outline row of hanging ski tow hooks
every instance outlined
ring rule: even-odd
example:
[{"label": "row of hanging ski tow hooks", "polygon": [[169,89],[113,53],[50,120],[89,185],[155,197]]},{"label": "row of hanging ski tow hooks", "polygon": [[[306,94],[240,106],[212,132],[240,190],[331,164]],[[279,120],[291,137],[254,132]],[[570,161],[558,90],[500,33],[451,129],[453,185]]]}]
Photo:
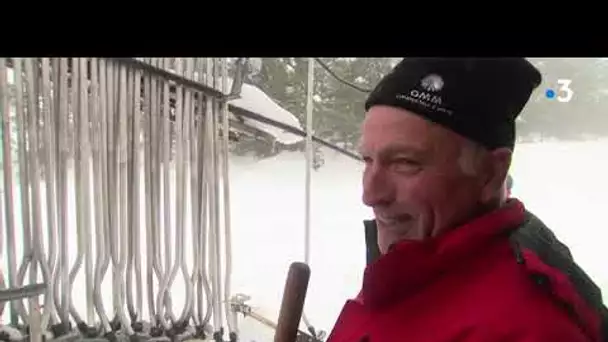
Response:
[{"label": "row of hanging ski tow hooks", "polygon": [[[219,131],[228,132],[227,101],[195,84],[206,84],[226,94],[229,87],[226,60],[215,58],[148,58],[130,59],[92,58],[0,58],[0,100],[3,140],[2,217],[0,231],[0,255],[4,259],[2,293],[40,282],[46,286],[42,306],[35,294],[25,294],[31,298],[2,302],[2,312],[6,303],[10,305],[10,323],[0,328],[0,337],[4,340],[122,340],[129,339],[158,340],[214,337],[216,341],[223,341],[225,321],[231,341],[238,337],[236,316],[230,309],[231,246],[228,171],[228,134],[219,135]],[[179,317],[173,311],[173,295],[184,293],[184,305]],[[179,272],[183,277],[183,288],[171,293]],[[188,271],[188,249],[192,271]],[[222,247],[225,267],[222,273]],[[76,254],[68,252],[76,246]]]}]

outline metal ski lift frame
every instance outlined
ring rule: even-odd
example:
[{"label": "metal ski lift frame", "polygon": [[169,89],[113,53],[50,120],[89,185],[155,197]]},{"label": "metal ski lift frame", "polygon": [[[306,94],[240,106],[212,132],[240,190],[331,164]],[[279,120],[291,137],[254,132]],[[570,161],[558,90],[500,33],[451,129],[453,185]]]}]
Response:
[{"label": "metal ski lift frame", "polygon": [[[233,311],[243,315],[243,317],[251,318],[273,330],[277,328],[277,322],[270,319],[259,313],[251,306],[247,302],[251,297],[243,294],[235,294],[231,299],[230,304]],[[296,342],[321,342],[325,339],[326,335],[324,331],[304,331],[299,328]]]},{"label": "metal ski lift frame", "polygon": [[[194,89],[218,98],[222,101],[229,101],[240,97],[240,93],[248,67],[248,63],[247,58],[237,58],[235,74],[233,85],[229,94],[224,94],[217,90],[200,83],[143,62],[130,58],[117,58],[117,60],[123,61],[143,70],[155,74],[184,86],[190,87]],[[240,124],[244,124],[242,117],[273,126],[300,137],[304,138],[308,135],[306,131],[264,116],[263,113],[256,113],[246,109],[230,104],[228,104],[229,111],[238,119]],[[317,143],[358,161],[362,161],[361,157],[355,153],[347,150],[314,135],[311,136],[313,142]],[[232,140],[238,140],[238,132],[230,132]],[[170,91],[174,97],[174,86]],[[174,107],[174,100],[170,103]]]},{"label": "metal ski lift frame", "polygon": [[[86,83],[87,81],[92,82],[92,78],[91,71],[94,68],[86,70],[89,65],[90,65],[91,61],[87,59],[80,59],[76,60],[68,59],[61,59],[61,62],[58,60],[53,60],[53,67],[59,67],[64,72],[61,83],[54,82],[55,87],[59,86],[64,87],[69,87],[71,82],[72,87],[76,87],[76,83],[70,81],[74,80],[78,80],[80,88],[79,90],[72,89],[72,101],[74,101],[76,96],[82,96],[85,100],[89,95],[93,95],[89,92],[87,95],[87,88]],[[26,72],[27,76],[30,80],[36,80],[42,77],[42,84],[37,86],[41,87],[38,90],[36,87],[36,81],[28,81],[28,86],[27,90],[28,94],[32,94],[41,93],[47,102],[51,96],[48,92],[50,88],[49,87],[49,59],[42,59],[42,64],[35,65],[40,62],[40,60],[34,59],[27,59],[27,63],[25,63]],[[40,144],[47,139],[48,141],[48,136],[43,134],[49,133],[46,131],[44,132],[36,130],[40,129],[36,127],[36,115],[28,115],[28,123],[24,123],[30,128],[34,129],[34,134],[27,134],[29,140],[30,138],[30,146],[36,146],[30,154],[33,155],[32,160],[34,163],[38,158],[34,155],[38,152]],[[46,306],[46,304],[53,304],[53,296],[55,296],[55,301],[58,301],[58,294],[53,291],[51,286],[55,285],[55,289],[58,289],[58,284],[54,284],[58,278],[54,279],[44,279],[49,281],[49,286],[46,291],[47,295],[45,296],[45,313],[42,317],[44,318],[41,320],[45,322],[40,325],[46,327],[50,317],[51,320],[57,321],[57,318],[49,316],[50,311],[52,316],[55,309],[48,309],[48,307],[53,307],[53,305]],[[22,73],[21,70],[22,65],[21,61],[18,63],[12,63],[13,61],[11,59],[10,63],[4,63],[8,60],[4,59],[1,61],[3,65],[0,65],[0,70],[6,71],[5,66],[9,65],[14,68],[19,68],[16,74],[19,75],[17,82],[20,82]],[[75,75],[72,73],[65,73],[68,69],[68,65],[67,61],[72,61],[77,62],[80,70],[85,70],[85,71]],[[42,253],[43,248],[40,244],[40,240],[42,233],[37,232],[34,234],[34,238],[29,238],[26,240],[30,240],[39,241],[34,243],[34,250],[39,251],[36,253]],[[8,92],[3,92],[8,88],[6,84],[6,75],[7,74],[3,73],[2,83],[0,83],[0,90],[2,90],[2,99],[7,100]],[[3,122],[5,126],[9,127],[8,126],[9,121],[8,116],[9,111],[8,109],[8,101],[4,101],[3,102],[3,113],[5,117]],[[28,106],[29,112],[39,112],[35,109],[36,107],[35,97],[30,96],[28,95]],[[16,88],[19,95],[19,101],[17,101],[17,108],[23,108],[23,103],[22,90],[21,83],[17,83],[20,85]],[[40,109],[40,115],[45,117],[45,122],[50,122],[48,119],[49,112],[49,108],[45,107]],[[87,126],[84,120],[79,123],[80,128],[78,130],[80,136],[86,130]],[[67,98],[56,98],[52,100],[54,100],[56,104],[60,106],[65,104],[64,99],[67,103]],[[48,267],[44,261],[46,261],[46,256],[44,255],[36,257],[43,267]],[[132,84],[137,84],[134,89],[138,89],[143,82],[138,78],[134,76],[134,79],[130,79],[135,83]],[[126,84],[124,79],[125,73],[125,69],[122,69],[120,76],[122,76],[121,82]],[[213,89],[204,89],[207,93],[201,91],[202,95],[208,95],[209,92],[214,93]],[[57,253],[56,245],[54,243],[50,245],[53,252],[49,253]],[[138,97],[136,96],[133,104],[134,108],[138,108],[136,104],[142,102],[138,102]],[[125,93],[126,89],[124,88],[120,89],[122,98],[125,98]],[[165,91],[165,103],[168,104],[168,96],[169,91]],[[72,272],[77,271],[79,266],[75,266],[70,273],[70,278],[72,278]],[[123,328],[128,331],[133,329],[133,327],[123,325]],[[33,170],[38,170],[36,166],[38,164],[34,164],[34,165],[30,167],[30,171]],[[6,171],[7,167],[10,169],[11,163],[5,163],[4,167]],[[83,111],[83,103],[81,100],[79,104],[79,109]],[[66,113],[67,111],[65,106],[61,109],[59,109],[62,113]],[[37,184],[40,184],[34,180],[33,184],[33,188],[38,188]],[[120,111],[125,110],[124,103],[121,103]],[[67,246],[64,247],[66,248],[62,248],[62,254],[67,251]],[[26,151],[21,146],[19,150],[20,153]],[[7,212],[11,212],[11,216],[14,210],[9,208]],[[168,83],[165,83],[165,87],[164,89],[168,90]],[[63,120],[67,120],[66,115],[62,115]],[[52,262],[56,262],[55,257],[51,257]],[[12,224],[11,227],[8,231],[10,232],[14,229]],[[64,280],[67,279],[67,275],[65,273],[63,276]],[[4,144],[5,149],[9,147],[9,144]],[[41,135],[39,140],[35,140],[38,135]],[[17,122],[20,123],[23,118],[19,118]],[[26,133],[21,133],[22,139],[26,134]],[[7,174],[13,174],[10,172],[5,172],[5,178]],[[30,316],[34,315],[32,310],[30,310]],[[224,127],[227,127],[227,121],[224,122]],[[216,97],[214,105],[218,105]],[[221,76],[225,78],[225,73],[223,72]],[[13,181],[8,181],[8,184],[13,184]],[[64,312],[67,307],[60,309]],[[70,312],[73,315],[76,315],[78,313]],[[165,109],[168,109],[169,106],[165,105]],[[53,236],[52,241],[57,241]],[[45,128],[49,127],[51,125],[45,125]],[[24,220],[28,215],[24,214]],[[58,96],[57,90],[54,95]],[[30,272],[31,276],[33,273],[35,278],[35,273]],[[39,75],[41,69],[43,74]],[[39,175],[34,178],[38,180]],[[62,88],[64,93],[66,88]],[[207,115],[207,117],[211,117],[213,115]],[[216,134],[220,130],[216,129]],[[34,195],[38,200],[38,195]],[[55,228],[52,228],[53,231],[56,232]],[[26,255],[25,260],[29,260]],[[69,310],[72,311],[71,304]],[[74,316],[74,319],[78,321],[78,319]],[[64,317],[61,317],[62,321],[64,321]],[[36,330],[35,325],[32,329]],[[84,109],[86,110],[86,105],[84,105]],[[18,113],[22,111],[17,109]],[[216,136],[216,139],[219,139],[219,136]],[[79,245],[79,254],[81,249]],[[119,266],[120,268],[124,267],[124,263],[123,266]],[[44,164],[44,160],[40,162]],[[67,261],[67,257],[63,259]],[[70,279],[70,283],[74,280]],[[69,293],[69,289],[68,291],[63,293]],[[5,133],[5,138],[8,137]],[[69,319],[66,315],[66,319],[70,320]],[[38,221],[40,221],[39,216],[38,217]],[[50,157],[51,156],[44,156],[50,158]],[[176,265],[177,261],[173,264]],[[60,63],[62,64],[54,64],[56,63]],[[203,88],[202,86],[197,88]],[[215,109],[216,112],[219,109]],[[164,120],[168,122],[170,120]],[[45,165],[46,168],[49,165]],[[52,168],[55,166],[51,166],[51,170]],[[8,200],[7,203],[11,203]],[[125,259],[122,256],[121,259]],[[54,269],[54,266],[50,267]],[[137,73],[131,74],[136,75]],[[129,291],[126,295],[128,296]],[[52,70],[57,70],[56,68]],[[49,273],[47,270],[47,275]],[[75,153],[78,155],[78,152]],[[38,191],[39,195],[39,190],[35,190]],[[26,62],[25,60],[22,62]],[[131,68],[132,70],[135,68]],[[167,78],[171,78],[170,76]],[[2,237],[0,234],[0,238]],[[62,284],[62,286],[66,284]],[[46,302],[50,300],[50,302]],[[24,317],[24,321],[26,320]],[[67,328],[69,329],[69,325]],[[116,64],[119,65],[120,63]],[[93,74],[97,75],[96,73]],[[78,69],[75,70],[78,71]],[[118,71],[118,69],[115,70]],[[115,74],[118,75],[118,73]],[[178,103],[179,106],[179,100]],[[40,226],[40,224],[37,225]],[[25,233],[24,236],[25,239]],[[10,250],[9,253],[10,256]],[[44,277],[44,271],[43,274]]]},{"label": "metal ski lift frame", "polygon": [[[345,149],[339,147],[313,135],[312,132],[312,114],[313,108],[312,95],[314,79],[314,58],[309,58],[308,78],[306,131],[291,126],[266,117],[260,113],[256,113],[234,105],[228,104],[228,108],[237,118],[243,117],[274,126],[296,135],[306,138],[307,161],[306,202],[306,221],[305,262],[308,263],[310,252],[310,184],[312,161],[312,141],[319,143],[356,160],[361,161],[361,157]],[[229,101],[240,97],[240,93],[248,66],[247,58],[239,58],[236,62],[235,75],[231,90],[229,94],[218,94],[223,101]],[[318,331],[310,324],[305,313],[302,318],[310,333],[301,332],[297,341],[317,342],[322,341],[325,331]],[[175,74],[165,76],[177,83],[181,83],[186,86],[191,85],[191,81]],[[249,315],[260,322],[274,328],[277,326],[273,323],[269,325],[270,321],[257,314],[253,313],[249,309]],[[245,308],[243,305],[231,305],[233,311]],[[199,83],[203,92],[212,90]],[[154,72],[154,67],[146,65],[146,68],[150,68],[150,72]],[[161,70],[164,74],[167,71]],[[244,123],[242,119],[239,123]]]},{"label": "metal ski lift frame", "polygon": [[47,288],[46,284],[39,283],[37,284],[28,285],[16,288],[11,288],[0,290],[0,302],[4,302],[16,300],[33,297],[41,295],[45,292]]},{"label": "metal ski lift frame", "polygon": [[[234,81],[230,93],[225,94],[218,90],[201,83],[133,58],[109,58],[121,62],[122,62],[141,71],[155,75],[174,82],[177,84],[196,90],[223,101],[230,101],[240,97],[241,90],[245,76],[248,71],[248,58],[238,58],[235,63],[236,67],[234,75]],[[244,124],[242,117],[273,126],[300,137],[305,138],[307,135],[306,131],[264,116],[263,113],[256,113],[246,109],[230,104],[228,104],[228,108],[238,121],[240,125]],[[312,134],[312,141],[338,152],[355,160],[362,161],[361,157],[355,153],[347,150],[318,137]],[[175,85],[170,88],[170,104],[171,108],[175,108]],[[232,141],[238,140],[238,132],[231,130],[229,136]],[[7,66],[12,68],[12,59],[7,57]],[[68,69],[72,65],[68,62]],[[221,130],[219,134],[223,134]]]},{"label": "metal ski lift frame", "polygon": [[[160,89],[161,93],[156,92],[157,98],[159,95],[163,95],[165,105],[164,106],[165,111],[158,113],[165,116],[165,118],[170,118],[164,122],[166,122],[178,120],[180,123],[179,119],[181,114],[173,114],[177,116],[177,120],[175,117],[171,117],[170,111],[168,111],[169,107],[179,113],[181,109],[179,101],[181,100],[180,93],[178,88],[194,90],[191,94],[195,97],[198,95],[201,101],[200,96],[209,96],[215,98],[216,105],[218,102],[223,103],[224,108],[227,107],[230,112],[238,119],[241,118],[245,118],[265,123],[284,130],[296,135],[298,135],[306,138],[307,154],[307,169],[311,168],[310,167],[310,160],[309,155],[311,151],[311,146],[312,141],[319,142],[328,147],[338,151],[355,158],[355,159],[359,159],[353,154],[349,154],[348,152],[336,147],[331,144],[327,143],[322,140],[315,137],[311,134],[312,130],[311,129],[312,121],[311,117],[312,109],[312,98],[310,92],[312,88],[310,84],[312,81],[310,70],[309,73],[309,89],[307,109],[307,128],[306,132],[291,126],[283,124],[274,120],[267,118],[261,114],[251,112],[237,106],[230,105],[226,106],[226,103],[229,99],[233,99],[237,98],[240,94],[240,90],[243,84],[244,74],[247,69],[247,59],[241,59],[237,61],[237,67],[235,71],[235,75],[232,87],[232,89],[226,89],[226,82],[224,82],[224,88],[222,91],[212,88],[201,83],[181,76],[176,73],[172,73],[171,71],[165,70],[137,59],[131,58],[117,58],[119,59],[111,58],[100,58],[99,61],[107,60],[109,64],[111,60],[115,66],[126,65],[130,71],[137,71],[128,75],[136,76],[137,77],[132,77],[129,82],[134,82],[132,83],[137,85],[131,85],[133,90],[136,89],[140,89],[143,93],[143,86],[145,79],[143,76],[144,75],[149,78],[150,76],[159,78],[169,82],[164,83],[164,87]],[[80,109],[77,109],[85,112],[83,119],[79,117],[78,128],[74,125],[74,133],[78,132],[79,137],[85,138],[83,135],[87,128],[86,122],[88,114],[86,114],[86,99],[90,96],[98,96],[92,92],[94,91],[87,86],[87,82],[91,82],[90,84],[96,83],[96,79],[92,78],[98,76],[92,76],[97,73],[92,71],[97,69],[92,67],[92,59],[62,59],[61,61],[57,60],[52,61],[53,65],[52,64],[53,71],[58,70],[57,67],[65,73],[61,75],[61,80],[58,84],[55,79],[52,80],[54,87],[55,91],[54,95],[51,95],[49,82],[51,81],[49,74],[49,58],[45,59],[39,60],[35,59],[29,59],[29,62],[25,63],[26,72],[27,76],[31,79],[36,79],[41,76],[42,83],[36,86],[35,87],[35,82],[28,82],[28,89],[27,90],[28,94],[34,94],[39,93],[48,101],[51,97],[58,96],[57,87],[59,86],[63,87],[58,90],[60,94],[65,92],[65,86],[68,89],[76,87],[79,87],[79,90],[73,89],[70,91],[72,98],[72,104],[76,100],[76,96],[80,97],[79,98],[78,103]],[[77,314],[74,310],[71,306],[68,309],[66,306],[62,307],[56,306],[57,313],[54,313],[53,309],[47,310],[45,307],[45,314],[44,319],[45,323],[41,325],[46,326],[50,318],[52,322],[65,322],[69,322],[69,316],[67,316],[68,312],[72,315],[74,319],[78,322]],[[55,296],[54,301],[56,303],[70,303],[66,300],[64,301],[63,297],[59,298],[57,293],[52,291],[50,286],[54,286],[55,292],[59,285],[64,286],[63,281],[66,281],[67,277],[67,273],[62,275],[62,282],[60,285],[54,278],[49,286],[48,292],[45,300],[53,300],[51,297]],[[135,95],[133,102],[127,105],[132,106],[131,110],[134,108],[139,108],[138,106],[142,104],[142,98],[138,98],[137,94],[139,90],[135,91],[128,90],[123,86],[120,90],[120,97],[124,99],[127,94],[128,96]],[[33,140],[30,142],[31,146],[37,146],[44,143],[49,138],[48,134],[52,134],[46,131],[44,132],[40,131],[36,133],[27,139],[38,139],[37,136],[40,135],[40,140]],[[63,113],[67,113],[67,99],[59,97],[60,98],[53,98],[54,104],[59,107],[52,109]],[[41,165],[45,163],[44,168],[51,168],[48,170],[54,170],[54,166],[50,166],[56,161],[47,161],[46,159],[53,157],[49,154],[44,156],[45,159],[40,161]],[[107,322],[107,318],[104,323],[105,325],[112,324],[112,331],[119,328],[113,328],[121,321],[124,323],[128,321],[125,317],[121,317],[118,321],[114,321],[119,318],[115,316],[115,319],[111,322]],[[223,124],[217,126],[216,135],[223,131],[224,132],[230,132],[227,119]],[[115,77],[115,82],[121,82],[122,84],[126,84],[125,78],[124,69],[120,69],[120,74],[118,73],[118,69],[116,69],[116,77],[120,77],[120,81]],[[48,117],[51,112],[48,107],[40,109],[42,111],[37,115],[44,116],[45,123],[49,120]],[[113,267],[116,267],[118,272],[123,272],[125,265],[121,262],[121,266],[117,266],[115,261],[118,256],[114,255],[112,257],[113,263]],[[36,122],[34,116],[30,116],[28,126],[36,131]],[[205,115],[205,113],[211,113],[199,105],[199,109],[195,112],[207,117],[212,115]],[[120,108],[118,108],[118,102],[117,107],[113,110],[120,111],[124,116],[125,110],[125,103],[120,103]],[[48,253],[57,253],[59,252],[63,255],[67,248],[60,247],[61,251],[59,251],[56,249],[52,252]],[[60,236],[56,239],[61,241],[60,245],[63,246],[62,244],[65,238],[65,232]],[[127,331],[131,331],[136,328],[133,326],[125,326],[123,323],[123,328]],[[3,63],[7,61],[6,66],[10,66],[15,63],[12,63],[12,59],[4,59]],[[36,103],[35,102],[31,102],[33,98],[30,98],[28,104],[31,108],[30,109],[35,107]],[[117,155],[119,156],[114,155],[113,158],[116,158],[122,161],[122,159],[126,157],[126,155]],[[224,60],[222,77],[225,79],[226,75],[225,66],[225,60]],[[307,189],[310,185],[309,183],[310,174],[308,169],[307,174]],[[136,323],[135,320],[142,318],[136,316],[131,318],[131,322]],[[121,306],[125,304],[125,299],[123,294],[122,296],[124,297],[119,300],[123,303],[120,304]],[[76,65],[72,65],[72,67],[76,66],[78,69],[70,68],[70,63],[77,63]],[[58,257],[56,255],[49,258],[53,260],[52,262],[57,262],[55,258]],[[177,257],[173,264],[174,270],[177,264],[178,265]],[[307,203],[310,201],[309,191],[307,191]],[[71,270],[77,272],[80,266],[73,266],[76,267]],[[76,154],[73,158],[79,158],[79,152],[73,152]],[[49,316],[49,312],[51,312],[51,315],[55,315],[59,314],[60,317],[56,317]],[[57,184],[58,188],[67,185],[65,184],[59,185],[59,179]],[[163,306],[165,304],[158,304],[163,301],[159,299],[156,304]],[[63,115],[61,120],[67,120],[67,116]],[[48,140],[52,142],[53,139],[64,139],[64,137],[59,138],[59,137]],[[306,245],[308,250],[309,241],[307,237]],[[21,68],[21,62],[17,63],[17,67]],[[121,171],[121,175],[120,178],[127,175],[122,173],[124,171]],[[38,257],[38,258],[47,259],[44,255]],[[117,140],[112,143],[118,142],[122,145],[124,143]],[[307,218],[307,227],[310,225],[309,219]],[[307,213],[308,213],[310,209],[308,203],[307,206]],[[127,290],[127,296],[128,298],[131,291]],[[96,261],[96,273],[99,261]],[[135,75],[139,74],[142,75],[141,79]],[[119,238],[122,239],[126,239],[126,235]],[[127,279],[123,279],[130,283],[131,280]],[[40,238],[41,234],[34,234]],[[119,231],[110,234],[119,234]],[[99,313],[100,316],[105,316],[105,314]],[[126,129],[121,126],[121,135],[122,133],[122,129]],[[119,162],[118,160],[114,160],[113,163]],[[141,308],[136,311],[141,313]],[[93,313],[92,312],[88,313],[92,317]],[[32,164],[35,170],[36,169],[35,164]],[[219,283],[213,286],[215,287],[219,286]],[[114,133],[118,133],[117,128],[113,129],[117,131]],[[126,224],[126,222],[121,222],[122,225]],[[195,101],[195,105],[199,103],[198,101]],[[229,136],[231,134],[227,134],[223,137]],[[307,236],[309,235],[308,228],[307,229]],[[67,268],[63,267],[62,270],[65,269],[67,272]],[[127,299],[127,306],[129,306],[129,302]],[[231,304],[225,303],[227,307]],[[164,62],[166,67],[167,65],[168,62]],[[121,202],[122,201],[127,199],[121,198]],[[36,246],[35,249],[41,249],[37,246]],[[67,258],[62,256],[63,259],[67,260]],[[306,323],[306,321],[305,315],[303,318]],[[204,105],[204,101],[199,102]],[[45,130],[49,127],[45,125]],[[121,196],[125,196],[123,191]],[[138,298],[138,303],[142,300]],[[65,328],[69,329],[71,327],[67,326]],[[166,297],[170,296],[167,292]],[[53,77],[59,77],[54,74]],[[55,228],[50,228],[51,230],[55,230]],[[124,232],[120,232],[120,234],[125,234]],[[81,253],[80,250],[81,247],[79,247],[79,253]],[[70,280],[70,289],[72,280]],[[132,307],[129,307],[130,312],[131,311]],[[81,96],[84,100],[80,100]],[[220,136],[216,136],[216,138],[220,138]],[[91,152],[89,150],[89,158]],[[308,260],[308,256],[304,259]],[[122,282],[122,278],[118,281]],[[140,302],[137,306],[141,306]],[[62,316],[63,312],[66,316]],[[87,321],[91,321],[91,319],[87,319]],[[104,331],[108,331],[106,327]],[[224,109],[224,114],[227,111]],[[66,123],[61,123],[62,126]],[[94,276],[97,277],[97,272]],[[37,158],[33,156],[34,160]],[[308,323],[305,324],[310,327]],[[130,201],[126,204],[129,205]],[[38,86],[41,89],[37,89]],[[131,91],[131,94],[127,92]],[[176,109],[178,106],[180,109]],[[113,115],[119,115],[118,113]],[[238,121],[244,121],[243,119]],[[86,138],[88,142],[89,138]],[[127,219],[131,221],[131,218]],[[51,268],[55,268],[52,265]],[[228,303],[228,300],[224,301]],[[21,75],[20,71],[18,74]],[[72,110],[77,110],[76,108]],[[57,224],[60,226],[62,224]],[[104,265],[100,267],[105,267]],[[165,282],[167,280],[162,280]],[[227,284],[229,281],[227,279]],[[164,290],[160,292],[163,293]],[[166,312],[169,314],[171,312]],[[32,87],[31,90],[29,87]],[[307,217],[310,216],[307,214]],[[39,261],[42,263],[42,260]],[[164,90],[164,94],[162,93]],[[173,99],[173,101],[169,100]],[[64,104],[64,100],[66,101]],[[196,124],[196,120],[194,123]],[[50,153],[54,151],[48,152]],[[127,268],[129,267],[127,264]],[[103,271],[105,275],[105,271]],[[162,296],[158,298],[162,298]],[[160,311],[162,312],[162,308]],[[230,321],[228,324],[230,325]],[[38,195],[34,196],[37,197]],[[221,317],[221,310],[220,315]],[[192,63],[192,61],[189,62]],[[192,64],[189,65],[192,66]],[[73,124],[76,125],[76,123]],[[21,147],[20,150],[21,153]],[[59,213],[59,207],[58,210]],[[71,279],[71,273],[70,276]],[[167,277],[167,275],[164,276]]]},{"label": "metal ski lift frame", "polygon": [[[36,283],[38,284],[33,284],[15,288],[11,288],[0,290],[0,303],[10,302],[23,299],[37,297],[44,294],[47,289],[47,285],[43,283]],[[30,342],[42,342],[42,338],[41,333],[38,329],[34,328],[30,330]],[[40,314],[36,313],[31,319],[34,321],[40,321]],[[2,337],[6,338],[5,336]]]}]

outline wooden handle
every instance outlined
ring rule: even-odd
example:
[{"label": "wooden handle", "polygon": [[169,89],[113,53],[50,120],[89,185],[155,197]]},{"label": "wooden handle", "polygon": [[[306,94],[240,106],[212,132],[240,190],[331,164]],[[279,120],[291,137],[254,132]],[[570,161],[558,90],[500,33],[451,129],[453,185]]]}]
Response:
[{"label": "wooden handle", "polygon": [[310,277],[310,268],[306,264],[299,262],[293,262],[290,266],[285,285],[277,326],[275,333],[274,342],[295,342],[297,337],[299,326],[303,311],[308,284]]}]

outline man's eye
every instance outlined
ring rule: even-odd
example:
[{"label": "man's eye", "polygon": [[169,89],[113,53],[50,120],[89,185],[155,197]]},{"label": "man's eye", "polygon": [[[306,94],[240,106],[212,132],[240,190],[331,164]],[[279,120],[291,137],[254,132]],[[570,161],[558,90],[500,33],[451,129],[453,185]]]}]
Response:
[{"label": "man's eye", "polygon": [[420,170],[422,165],[421,164],[421,163],[416,160],[408,158],[398,158],[393,160],[392,165],[393,163],[393,167],[397,172],[414,173]]},{"label": "man's eye", "polygon": [[421,164],[417,161],[409,158],[396,158],[398,159],[394,159],[393,162],[394,164],[405,165],[419,165]]}]

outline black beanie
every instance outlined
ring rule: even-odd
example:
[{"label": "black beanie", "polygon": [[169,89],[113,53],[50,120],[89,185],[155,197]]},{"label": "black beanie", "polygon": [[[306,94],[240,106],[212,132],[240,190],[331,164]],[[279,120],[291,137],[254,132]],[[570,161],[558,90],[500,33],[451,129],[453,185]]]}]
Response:
[{"label": "black beanie", "polygon": [[366,111],[374,105],[385,105],[399,107],[405,109],[443,126],[490,149],[505,147],[513,148],[515,140],[515,120],[529,100],[532,92],[541,82],[541,74],[533,65],[524,58],[405,58],[387,75],[379,83],[369,96],[365,104]]}]

